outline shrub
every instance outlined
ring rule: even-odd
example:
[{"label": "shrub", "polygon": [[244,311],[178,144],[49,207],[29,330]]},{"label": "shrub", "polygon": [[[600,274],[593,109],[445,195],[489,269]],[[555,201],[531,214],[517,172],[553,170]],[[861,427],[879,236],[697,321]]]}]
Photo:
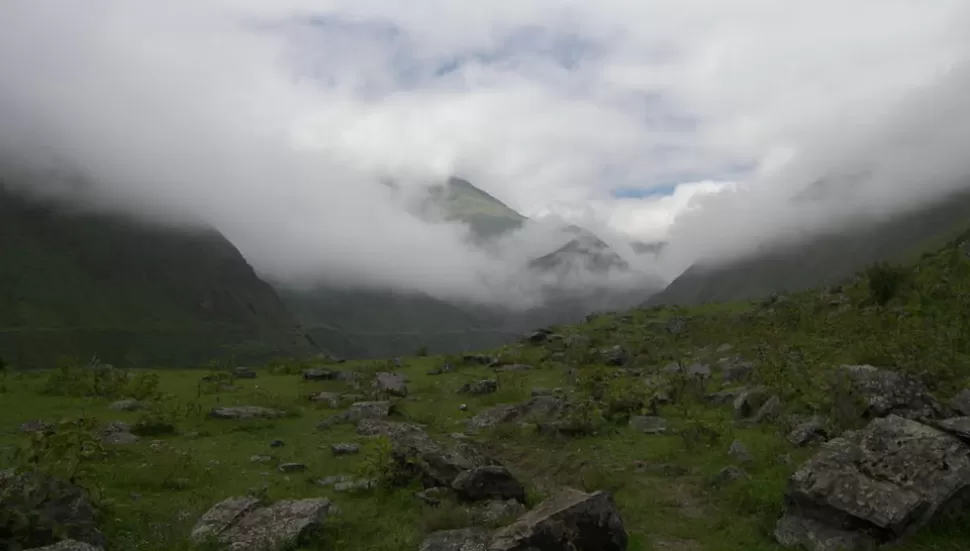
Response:
[{"label": "shrub", "polygon": [[900,267],[892,266],[886,263],[877,263],[868,268],[865,272],[865,277],[867,282],[869,293],[869,297],[872,302],[879,305],[884,305],[900,294],[908,278],[908,274]]}]

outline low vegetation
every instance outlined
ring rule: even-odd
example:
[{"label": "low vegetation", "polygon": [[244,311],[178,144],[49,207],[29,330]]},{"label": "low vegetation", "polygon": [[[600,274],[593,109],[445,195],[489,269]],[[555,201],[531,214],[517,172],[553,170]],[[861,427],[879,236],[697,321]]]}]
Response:
[{"label": "low vegetation", "polygon": [[[781,549],[771,534],[782,511],[786,484],[797,467],[819,450],[817,442],[798,447],[788,439],[794,420],[819,417],[832,435],[867,425],[865,407],[838,366],[871,364],[913,377],[944,403],[970,384],[970,262],[961,238],[910,267],[877,265],[838,287],[775,297],[760,302],[642,310],[596,316],[577,326],[555,327],[479,357],[416,356],[395,361],[330,363],[281,359],[249,370],[223,363],[196,370],[129,371],[91,361],[70,360],[50,372],[0,364],[0,443],[3,462],[22,472],[43,473],[86,489],[109,550],[144,551],[190,549],[187,537],[201,514],[226,497],[252,495],[271,500],[325,496],[338,505],[309,549],[394,551],[417,548],[426,533],[476,523],[468,506],[450,502],[432,506],[417,499],[418,480],[399,480],[389,440],[359,436],[352,423],[324,421],[344,410],[350,401],[391,400],[390,420],[422,424],[433,438],[467,438],[501,461],[527,487],[526,505],[534,506],[562,487],[613,492],[633,551],[764,551]],[[483,427],[468,422],[499,404],[520,404],[534,396],[554,396],[569,406],[552,420],[524,418]],[[970,539],[969,518],[927,527],[898,547],[907,551],[963,550]],[[0,512],[0,548],[12,548],[28,534],[64,532],[68,527],[38,527],[40,519],[5,509]],[[273,418],[241,420],[211,418],[210,411],[233,406],[257,406],[281,413]],[[717,393],[755,387],[778,406],[768,412],[759,401],[749,413],[735,395]],[[405,375],[406,393],[373,387],[379,372]],[[1,486],[5,503],[31,503],[39,494],[13,495]],[[111,441],[111,423],[121,423],[134,438]],[[357,453],[335,454],[334,444],[359,444]],[[304,377],[309,369],[357,375]],[[495,382],[480,392],[468,390],[484,379]],[[338,489],[333,480],[368,481]]]}]

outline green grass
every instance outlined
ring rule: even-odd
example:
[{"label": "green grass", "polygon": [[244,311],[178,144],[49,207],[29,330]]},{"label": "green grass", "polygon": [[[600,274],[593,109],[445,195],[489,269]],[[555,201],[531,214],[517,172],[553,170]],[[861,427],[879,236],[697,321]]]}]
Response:
[{"label": "green grass", "polygon": [[[407,358],[401,370],[410,378],[408,398],[396,400],[396,419],[422,423],[439,439],[465,430],[464,421],[496,404],[527,400],[533,387],[563,388],[575,403],[596,404],[588,419],[597,429],[595,435],[560,439],[539,435],[532,425],[507,424],[471,436],[525,482],[533,505],[562,486],[613,491],[635,551],[657,550],[766,551],[779,549],[771,537],[788,477],[814,450],[791,447],[780,424],[749,426],[735,422],[730,406],[710,407],[699,397],[722,387],[718,373],[701,389],[667,378],[677,399],[657,412],[670,423],[666,435],[643,435],[628,428],[622,415],[644,412],[657,384],[659,368],[671,361],[715,363],[720,357],[740,355],[754,364],[754,380],[782,397],[786,413],[818,413],[843,429],[862,423],[836,406],[832,375],[841,363],[869,363],[910,372],[931,383],[942,401],[968,385],[970,358],[970,261],[957,242],[923,258],[917,269],[903,268],[886,304],[875,303],[864,275],[842,289],[846,300],[834,305],[837,293],[810,291],[769,301],[686,308],[658,308],[598,316],[583,324],[552,328],[564,338],[536,345],[519,343],[489,352],[507,361],[534,365],[532,371],[497,373],[486,367],[465,365],[454,373],[432,376],[426,373],[450,357]],[[414,499],[415,488],[382,488],[355,494],[338,493],[310,482],[328,475],[373,472],[375,456],[331,457],[329,445],[339,442],[363,442],[349,424],[318,431],[316,424],[335,412],[305,399],[312,391],[348,391],[344,382],[302,382],[296,363],[288,369],[260,369],[257,380],[235,380],[236,389],[214,394],[200,393],[199,380],[206,371],[158,370],[160,413],[175,422],[178,433],[129,446],[111,449],[104,459],[93,464],[88,484],[97,490],[111,550],[153,551],[185,549],[185,539],[196,519],[215,502],[256,489],[272,499],[326,496],[337,502],[341,512],[328,520],[325,537],[315,550],[414,550],[427,531],[460,526],[467,515],[456,507],[431,508]],[[16,432],[20,422],[89,416],[102,421],[137,421],[142,413],[110,411],[108,398],[54,396],[43,392],[51,372],[12,371],[3,380],[0,444],[8,455],[25,440]],[[970,534],[967,522],[953,522],[927,528],[898,548],[904,551],[950,551],[964,548]],[[276,421],[236,422],[205,420],[204,413],[216,405],[264,405],[288,409],[293,415]],[[742,466],[752,478],[717,487],[708,483],[722,468],[734,463],[727,450],[735,438],[745,444],[754,460]],[[607,376],[618,371],[601,365],[600,349],[623,345],[640,375]],[[308,472],[285,475],[248,459],[258,453],[307,464]],[[493,395],[473,396],[456,393],[464,382],[495,377],[500,389]],[[389,367],[384,362],[347,362],[339,368],[370,373]],[[684,322],[680,333],[666,330],[675,319]],[[285,440],[282,448],[268,447],[273,439]],[[729,352],[716,351],[723,343],[733,346]]]}]

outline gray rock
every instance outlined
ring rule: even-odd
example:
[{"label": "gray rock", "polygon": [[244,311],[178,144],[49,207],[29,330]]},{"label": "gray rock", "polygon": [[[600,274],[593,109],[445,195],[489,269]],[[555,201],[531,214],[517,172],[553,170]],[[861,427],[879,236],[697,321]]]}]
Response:
[{"label": "gray rock", "polygon": [[553,396],[554,392],[552,389],[537,387],[531,389],[530,394],[531,397],[546,396]]},{"label": "gray rock", "polygon": [[863,418],[868,419],[896,415],[915,420],[935,419],[941,417],[942,408],[921,382],[908,375],[885,369],[881,369],[868,365],[855,365],[851,366],[842,366],[839,371],[848,378],[853,396],[861,397],[865,408],[861,413]]},{"label": "gray rock", "polygon": [[124,399],[116,401],[109,405],[109,408],[113,410],[124,411],[135,411],[139,410],[143,408],[143,404],[139,401],[135,399]]},{"label": "gray rock", "polygon": [[538,344],[546,341],[549,336],[551,332],[543,329],[535,331],[526,336],[526,340],[533,344]]},{"label": "gray rock", "polygon": [[275,462],[276,458],[274,456],[265,454],[260,454],[258,455],[252,455],[249,459],[251,463],[263,464]]},{"label": "gray rock", "polygon": [[698,363],[694,363],[688,367],[687,373],[692,377],[701,379],[705,379],[710,378],[711,374],[711,370],[710,366],[703,364]]},{"label": "gray rock", "polygon": [[302,472],[308,468],[305,464],[296,462],[289,462],[287,463],[283,463],[279,465],[278,470],[283,473],[289,473]]},{"label": "gray rock", "polygon": [[733,403],[744,391],[744,389],[729,389],[707,394],[705,397],[706,402],[713,405],[723,405]]},{"label": "gray rock", "polygon": [[498,390],[498,381],[491,379],[485,379],[464,384],[457,392],[462,393],[476,395],[483,395],[493,393]]},{"label": "gray rock", "polygon": [[745,480],[750,479],[750,475],[747,472],[740,468],[732,465],[723,468],[710,480],[710,485],[714,487],[720,487],[738,480]]},{"label": "gray rock", "polygon": [[630,355],[628,351],[621,345],[617,345],[600,350],[599,354],[603,363],[613,366],[623,366],[629,361]]},{"label": "gray rock", "polygon": [[40,547],[57,543],[57,539],[49,530],[49,526],[60,526],[64,530],[57,537],[85,543],[95,547],[104,547],[106,542],[98,527],[95,511],[87,494],[82,488],[46,475],[35,473],[22,473],[0,470],[0,511],[17,511],[26,515],[34,521],[26,528],[17,533],[17,543],[27,547]]},{"label": "gray rock", "polygon": [[682,371],[680,364],[677,362],[671,362],[667,364],[660,370],[662,374],[673,375],[679,373]]},{"label": "gray rock", "polygon": [[668,333],[676,335],[681,333],[685,330],[686,326],[686,320],[682,318],[671,318],[666,325],[666,329]]},{"label": "gray rock", "polygon": [[105,424],[101,429],[101,433],[102,441],[107,444],[118,445],[129,445],[139,442],[139,437],[131,433],[131,426],[126,423],[118,421],[114,421]]},{"label": "gray rock", "polygon": [[446,362],[437,368],[433,370],[428,372],[429,375],[438,375],[448,373],[455,371],[454,365],[449,362]]},{"label": "gray rock", "polygon": [[96,547],[86,543],[73,540],[63,540],[55,544],[43,547],[33,548],[26,551],[102,551],[101,547]]},{"label": "gray rock", "polygon": [[565,403],[558,398],[546,396],[538,396],[519,404],[510,404],[500,405],[480,413],[467,421],[468,428],[472,430],[479,430],[507,422],[520,421],[555,420],[565,412]]},{"label": "gray rock", "polygon": [[307,544],[318,535],[332,504],[325,499],[282,500],[261,508],[257,499],[247,498],[231,498],[217,504],[200,519],[192,530],[190,541],[196,546],[212,541],[228,551],[279,551]]},{"label": "gray rock", "polygon": [[970,444],[970,416],[966,417],[959,417],[947,419],[934,423],[936,427],[944,431],[957,437],[966,443]]},{"label": "gray rock", "polygon": [[53,430],[55,428],[53,424],[37,420],[22,423],[19,428],[19,431],[26,434],[38,432],[44,432]]},{"label": "gray rock", "polygon": [[339,443],[331,446],[331,450],[333,455],[337,456],[350,455],[357,455],[360,451],[360,445],[353,443]]},{"label": "gray rock", "polygon": [[419,546],[419,551],[490,551],[488,547],[489,535],[488,531],[482,528],[465,528],[463,529],[451,530],[435,532],[427,536]]},{"label": "gray rock", "polygon": [[731,344],[725,343],[721,345],[715,350],[716,355],[717,354],[725,354],[730,351],[734,348]]},{"label": "gray rock", "polygon": [[753,458],[748,451],[746,446],[740,440],[734,440],[730,445],[728,453],[731,457],[737,461],[744,463],[748,463],[753,461]]},{"label": "gray rock", "polygon": [[257,379],[257,373],[249,368],[242,367],[238,367],[233,370],[233,374],[235,378],[244,379]]},{"label": "gray rock", "polygon": [[725,383],[733,383],[745,381],[749,379],[754,370],[754,366],[749,362],[738,361],[725,366],[722,371],[722,378]]},{"label": "gray rock", "polygon": [[742,389],[733,403],[736,417],[744,419],[750,417],[767,401],[768,397],[767,390],[761,387]]},{"label": "gray rock", "polygon": [[828,433],[826,427],[825,421],[820,417],[815,416],[808,420],[798,424],[790,431],[787,437],[788,441],[794,445],[800,447],[828,440]]},{"label": "gray rock", "polygon": [[653,416],[635,416],[630,418],[629,426],[635,430],[648,434],[661,434],[667,431],[667,421],[661,417]]},{"label": "gray rock", "polygon": [[345,401],[339,393],[329,392],[320,392],[310,396],[310,400],[315,402],[322,403],[333,409],[340,408]]},{"label": "gray rock", "polygon": [[949,407],[960,416],[970,416],[970,389],[964,389],[954,396],[949,403]]},{"label": "gray rock", "polygon": [[268,419],[275,419],[285,417],[286,413],[279,410],[258,406],[236,406],[232,407],[218,407],[211,410],[207,418],[214,419],[243,420]]},{"label": "gray rock", "polygon": [[329,486],[331,487],[339,483],[352,481],[354,479],[349,475],[335,475],[331,476],[328,476],[324,478],[315,480],[314,483],[320,486]]},{"label": "gray rock", "polygon": [[336,379],[336,372],[326,369],[311,369],[302,371],[302,379],[305,381],[327,381]]},{"label": "gray rock", "polygon": [[488,499],[498,499],[502,500],[513,499],[521,502],[525,502],[525,490],[523,486],[503,465],[487,465],[481,467],[477,467],[460,472],[452,482],[451,487],[459,497],[471,501],[480,501]]},{"label": "gray rock", "polygon": [[363,419],[376,419],[388,417],[393,409],[393,404],[389,401],[368,401],[364,402],[359,402],[352,404],[344,414],[349,422],[356,423]]},{"label": "gray rock", "polygon": [[527,509],[523,504],[518,501],[513,499],[501,500],[490,500],[479,507],[474,507],[469,510],[470,521],[476,524],[492,524],[507,519],[514,519],[525,513]]},{"label": "gray rock", "polygon": [[770,422],[778,418],[782,412],[782,405],[780,399],[776,396],[770,396],[758,410],[753,419],[754,423]]},{"label": "gray rock", "polygon": [[597,492],[590,494],[567,488],[523,515],[513,524],[495,532],[487,549],[491,551],[557,551],[561,550],[580,551],[626,551],[628,543],[628,536],[611,494],[607,492]]},{"label": "gray rock", "polygon": [[379,482],[375,479],[356,479],[354,480],[344,481],[336,483],[333,487],[334,491],[339,492],[351,492],[371,489],[376,487]]},{"label": "gray rock", "polygon": [[775,532],[776,539],[785,546],[801,545],[812,550],[832,549],[824,542],[852,540],[853,550],[876,544],[892,543],[917,530],[939,514],[944,517],[955,507],[959,507],[970,490],[970,454],[966,445],[954,436],[924,424],[895,415],[872,420],[863,430],[851,431],[822,445],[818,453],[791,476],[785,498],[786,511]]},{"label": "gray rock", "polygon": [[399,373],[382,372],[375,375],[374,387],[380,391],[393,396],[406,397],[408,393],[406,383],[407,381],[405,376]]},{"label": "gray rock", "polygon": [[442,487],[431,487],[415,493],[415,496],[424,503],[431,506],[437,506],[450,495],[450,489]]}]

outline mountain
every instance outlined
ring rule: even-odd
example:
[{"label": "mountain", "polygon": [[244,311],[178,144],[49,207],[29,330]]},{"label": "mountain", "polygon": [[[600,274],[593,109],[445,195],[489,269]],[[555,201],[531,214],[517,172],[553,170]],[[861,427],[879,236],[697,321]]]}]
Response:
[{"label": "mountain", "polygon": [[150,226],[121,217],[72,211],[54,203],[36,201],[0,184],[0,356],[18,366],[31,367],[49,366],[63,355],[87,358],[96,355],[103,361],[129,366],[159,365],[174,366],[200,365],[214,358],[234,358],[240,362],[257,362],[278,355],[301,356],[319,352],[316,346],[301,330],[273,289],[258,277],[236,248],[215,230],[176,230]]},{"label": "mountain", "polygon": [[518,213],[496,198],[461,178],[451,177],[443,184],[433,186],[429,188],[429,201],[447,220],[458,221],[468,224],[474,236],[479,240],[487,240],[522,227],[527,218]]},{"label": "mountain", "polygon": [[936,202],[886,218],[860,222],[850,227],[824,233],[797,242],[765,247],[753,254],[717,265],[695,264],[674,280],[667,288],[651,297],[644,304],[649,306],[668,304],[693,305],[711,302],[736,301],[763,298],[775,293],[791,292],[838,283],[870,264],[883,261],[896,262],[912,261],[922,253],[935,249],[965,228],[970,217],[970,191],[963,191]]},{"label": "mountain", "polygon": [[[607,276],[630,270],[628,262],[593,233],[575,226],[563,228],[563,244],[551,251],[530,260],[523,268],[523,273],[534,278],[545,299],[543,305],[525,310],[446,301],[426,294],[325,285],[309,289],[295,289],[277,285],[281,297],[317,343],[340,356],[354,358],[376,358],[410,354],[424,347],[435,353],[457,353],[502,345],[513,341],[524,332],[548,325],[581,321],[588,313],[633,306],[663,287],[663,283],[649,277],[631,290],[617,290],[605,285]],[[464,179],[453,177],[440,184],[431,187],[417,214],[431,220],[442,219],[467,223],[471,232],[471,246],[481,246],[501,236],[521,237],[508,234],[523,227],[529,219]]]}]

